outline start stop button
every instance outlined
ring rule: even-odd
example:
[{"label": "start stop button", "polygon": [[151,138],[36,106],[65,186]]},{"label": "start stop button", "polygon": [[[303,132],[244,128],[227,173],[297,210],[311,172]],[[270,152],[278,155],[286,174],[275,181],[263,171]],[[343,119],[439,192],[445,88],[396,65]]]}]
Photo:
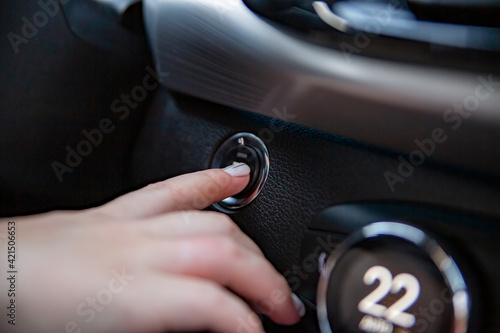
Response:
[{"label": "start stop button", "polygon": [[247,205],[254,200],[263,188],[269,172],[269,156],[267,148],[261,140],[256,136],[250,133],[239,133],[232,136],[222,143],[214,155],[210,164],[211,168],[223,168],[237,162],[242,162],[248,165],[251,170],[249,183],[243,191],[218,203],[213,206],[217,209],[226,212],[232,212]]},{"label": "start stop button", "polygon": [[368,225],[348,238],[330,255],[322,272],[318,286],[318,315],[322,333],[350,332],[357,333],[463,333],[467,331],[470,302],[465,282],[453,259],[444,252],[437,242],[430,238],[421,230],[409,225],[393,222],[376,222]]}]

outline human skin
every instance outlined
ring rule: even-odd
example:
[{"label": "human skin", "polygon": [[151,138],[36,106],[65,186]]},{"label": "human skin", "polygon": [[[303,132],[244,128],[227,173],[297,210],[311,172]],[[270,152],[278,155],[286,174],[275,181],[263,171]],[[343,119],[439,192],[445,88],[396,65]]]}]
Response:
[{"label": "human skin", "polygon": [[[93,332],[142,332],[190,331],[239,332],[263,332],[262,324],[252,309],[259,309],[277,323],[289,325],[298,322],[300,317],[287,282],[265,258],[258,246],[238,228],[236,224],[224,214],[199,210],[241,191],[249,181],[249,175],[233,176],[219,168],[184,175],[154,184],[122,196],[102,206],[82,211],[58,211],[37,215],[0,220],[0,307],[0,332]],[[15,221],[16,262],[15,310],[16,314],[15,326],[8,323],[9,306],[12,298],[7,294],[10,288],[7,255],[9,221]]]}]

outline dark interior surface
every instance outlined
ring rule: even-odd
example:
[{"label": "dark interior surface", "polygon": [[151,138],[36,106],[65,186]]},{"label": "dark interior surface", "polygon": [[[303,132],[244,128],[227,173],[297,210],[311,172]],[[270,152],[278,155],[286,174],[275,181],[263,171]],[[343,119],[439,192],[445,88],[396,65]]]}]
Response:
[{"label": "dark interior surface", "polygon": [[[1,214],[5,216],[39,212],[57,208],[74,208],[92,205],[112,197],[119,191],[130,186],[128,180],[128,163],[139,127],[141,117],[147,108],[147,100],[139,104],[126,119],[121,120],[122,112],[114,113],[111,109],[112,102],[124,94],[130,94],[131,89],[142,82],[147,66],[152,66],[145,38],[141,44],[124,45],[116,51],[106,50],[78,38],[69,28],[61,9],[26,43],[19,44],[17,54],[7,36],[11,32],[22,38],[23,16],[30,19],[41,9],[36,2],[28,1],[1,4],[1,32],[3,37],[1,45],[1,70],[0,90],[2,134],[1,149],[3,162],[1,166]],[[54,160],[64,164],[67,154],[66,145],[75,148],[84,137],[81,132],[97,128],[101,119],[110,118],[117,127],[113,132],[106,135],[102,142],[70,173],[65,173],[61,183],[52,168]]]},{"label": "dark interior surface", "polygon": [[[17,53],[8,37],[10,32],[22,37],[23,17],[30,19],[41,9],[35,1],[11,1],[0,4],[0,123],[2,129],[0,175],[0,216],[16,216],[60,209],[77,209],[95,206],[126,192],[152,182],[185,173],[208,168],[213,153],[224,140],[237,132],[249,132],[259,136],[267,146],[270,156],[270,171],[266,186],[254,202],[231,216],[242,229],[251,236],[280,272],[286,275],[299,261],[307,227],[316,215],[331,206],[352,202],[412,203],[424,207],[439,207],[458,214],[479,216],[490,221],[477,231],[484,247],[494,252],[499,231],[495,224],[500,218],[500,171],[484,173],[468,166],[429,159],[391,190],[384,174],[389,171],[396,174],[401,162],[400,156],[407,158],[410,151],[397,151],[306,127],[218,104],[167,89],[156,83],[141,102],[126,104],[122,96],[143,85],[145,76],[157,73],[144,32],[121,27],[114,30],[112,38],[123,41],[110,49],[78,37],[72,30],[61,8],[33,37],[18,45]],[[54,162],[65,164],[69,149],[75,149],[86,136],[81,132],[98,128],[104,119],[108,119],[113,126],[79,163],[62,174],[62,182],[54,169]],[[294,328],[282,327],[266,322],[268,332],[317,332],[316,314],[311,309],[303,321]],[[499,274],[498,259],[493,265],[486,280],[493,281]],[[491,313],[499,313],[499,299],[486,301]],[[451,220],[440,229],[442,239],[447,239],[446,230],[456,228]],[[498,318],[490,316],[491,320],[481,327],[498,328]],[[471,151],[457,149],[462,155],[472,154],[483,147],[469,147]],[[489,152],[490,158],[498,163],[499,153],[498,148]],[[467,238],[467,227],[458,235],[454,232],[453,238]],[[475,247],[474,242],[465,242],[466,246]],[[476,251],[461,248],[466,253]]]},{"label": "dark interior surface", "polygon": [[[406,202],[417,203],[424,207],[439,206],[463,214],[475,214],[497,220],[500,213],[498,203],[500,192],[496,181],[452,165],[431,164],[420,167],[411,178],[392,193],[382,173],[398,168],[397,154],[299,126],[281,122],[272,128],[283,128],[279,133],[273,133],[266,142],[269,151],[271,164],[269,178],[263,191],[251,205],[232,215],[240,227],[254,239],[274,265],[286,276],[293,276],[293,267],[300,263],[300,251],[306,229],[316,214],[331,206],[348,202]],[[144,125],[145,130],[139,136],[132,172],[138,185],[170,176],[206,168],[214,149],[228,137],[237,132],[268,133],[261,130],[271,128],[272,119],[179,95],[172,95],[165,92],[157,92]],[[468,248],[476,245],[484,253],[472,258],[473,262],[484,260],[482,267],[488,267],[488,262],[498,266],[493,254],[495,240],[499,231],[495,224],[488,224],[478,228],[477,235],[473,236],[470,228],[456,230],[459,224],[450,219],[438,232],[443,239],[462,237],[468,239],[465,243]],[[309,313],[306,319],[295,328],[297,332],[308,332],[317,330],[315,316]],[[278,328],[269,321],[268,328],[272,332],[291,332],[289,327]],[[492,306],[498,308],[498,302],[491,299]],[[451,241],[460,248],[461,243]],[[174,148],[180,144],[184,149]],[[487,324],[496,327],[494,322]],[[168,141],[173,136],[176,140]],[[170,148],[169,142],[175,146]]]}]

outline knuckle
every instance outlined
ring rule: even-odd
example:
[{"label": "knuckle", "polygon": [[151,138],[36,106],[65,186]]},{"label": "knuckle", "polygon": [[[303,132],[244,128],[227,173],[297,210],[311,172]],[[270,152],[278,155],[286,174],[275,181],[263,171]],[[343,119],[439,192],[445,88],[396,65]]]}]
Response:
[{"label": "knuckle", "polygon": [[213,170],[215,171],[210,173],[204,174],[205,182],[204,180],[205,187],[205,191],[209,192],[213,194],[221,192],[231,181],[231,176],[227,173],[221,170]]},{"label": "knuckle", "polygon": [[221,187],[223,187],[227,185],[231,180],[232,177],[226,172],[222,170],[217,170],[217,172],[213,173],[212,173],[208,175],[213,183]]},{"label": "knuckle", "polygon": [[167,180],[169,181],[164,181],[151,184],[150,184],[146,187],[151,190],[164,192],[166,196],[167,195],[173,199],[179,202],[182,202],[186,196],[186,190],[179,184],[172,180]]},{"label": "knuckle", "polygon": [[232,239],[227,237],[218,237],[214,239],[213,248],[218,256],[229,262],[234,262],[238,260],[242,260],[245,256],[245,254],[241,246]]},{"label": "knuckle", "polygon": [[110,238],[114,239],[118,239],[128,241],[134,239],[138,237],[137,233],[132,226],[132,222],[128,221],[117,220],[110,223],[103,224],[104,231]]},{"label": "knuckle", "polygon": [[146,188],[146,189],[153,190],[161,190],[166,189],[164,188],[168,186],[168,181],[163,181],[159,182],[153,183],[147,185]]}]

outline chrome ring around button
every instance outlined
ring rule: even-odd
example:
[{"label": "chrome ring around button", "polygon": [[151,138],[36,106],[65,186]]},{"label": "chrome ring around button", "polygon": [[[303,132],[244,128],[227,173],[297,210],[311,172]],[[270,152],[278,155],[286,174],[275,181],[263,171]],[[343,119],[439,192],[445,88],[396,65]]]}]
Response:
[{"label": "chrome ring around button", "polygon": [[463,333],[467,332],[469,318],[470,304],[470,298],[465,281],[458,267],[455,262],[441,247],[436,241],[428,236],[424,231],[412,226],[398,222],[392,222],[382,221],[372,223],[365,226],[361,229],[350,236],[331,253],[327,260],[325,269],[321,272],[317,290],[317,302],[319,326],[322,333],[332,333],[328,317],[327,292],[330,282],[330,278],[338,263],[349,251],[363,242],[368,240],[372,240],[387,236],[402,240],[414,245],[425,253],[439,271],[446,285],[451,293],[451,303],[453,310],[452,325],[452,329],[450,333]]},{"label": "chrome ring around button", "polygon": [[232,136],[222,143],[214,155],[210,164],[210,168],[222,168],[231,164],[235,161],[250,164],[251,172],[249,185],[241,192],[220,202],[213,205],[213,207],[226,213],[231,213],[251,203],[258,195],[262,190],[269,174],[269,167],[270,163],[268,150],[262,140],[253,134],[244,132]]}]

